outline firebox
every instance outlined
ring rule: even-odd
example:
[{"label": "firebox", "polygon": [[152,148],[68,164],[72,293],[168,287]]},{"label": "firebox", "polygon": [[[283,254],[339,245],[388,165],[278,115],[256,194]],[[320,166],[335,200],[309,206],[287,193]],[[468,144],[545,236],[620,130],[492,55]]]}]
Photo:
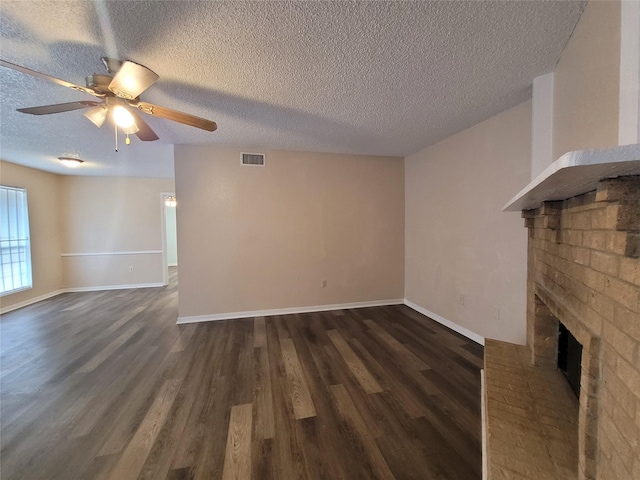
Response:
[{"label": "firebox", "polygon": [[580,384],[581,374],[582,352],[582,346],[578,341],[562,322],[558,322],[559,327],[558,342],[558,351],[557,366],[567,379],[570,386],[576,397],[580,398]]}]

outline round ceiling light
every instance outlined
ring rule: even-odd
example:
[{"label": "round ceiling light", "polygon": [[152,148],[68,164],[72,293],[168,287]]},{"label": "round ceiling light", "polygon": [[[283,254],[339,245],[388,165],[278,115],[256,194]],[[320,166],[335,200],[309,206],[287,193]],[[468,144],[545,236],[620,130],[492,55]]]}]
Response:
[{"label": "round ceiling light", "polygon": [[66,166],[71,168],[75,168],[81,165],[84,161],[78,158],[68,157],[58,157],[59,161]]}]

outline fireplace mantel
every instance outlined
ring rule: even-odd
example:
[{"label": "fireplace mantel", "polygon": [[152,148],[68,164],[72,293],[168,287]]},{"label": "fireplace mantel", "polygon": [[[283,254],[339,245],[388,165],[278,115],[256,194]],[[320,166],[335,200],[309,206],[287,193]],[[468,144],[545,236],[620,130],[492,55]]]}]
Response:
[{"label": "fireplace mantel", "polygon": [[596,189],[601,179],[632,175],[640,175],[640,145],[635,144],[626,146],[594,150],[584,150],[568,152],[555,161],[505,205],[502,211],[518,211],[538,208],[545,201],[551,201],[564,200]]}]

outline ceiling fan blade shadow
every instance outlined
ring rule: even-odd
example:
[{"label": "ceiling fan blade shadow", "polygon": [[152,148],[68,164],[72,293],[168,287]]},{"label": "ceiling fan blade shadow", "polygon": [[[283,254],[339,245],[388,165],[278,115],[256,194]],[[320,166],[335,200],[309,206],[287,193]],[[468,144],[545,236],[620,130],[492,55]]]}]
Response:
[{"label": "ceiling fan blade shadow", "polygon": [[135,133],[138,138],[143,141],[154,141],[160,139],[157,135],[151,128],[135,111],[131,111],[131,113],[134,118],[136,126],[140,129]]},{"label": "ceiling fan blade shadow", "polygon": [[0,59],[0,65],[20,72],[26,74],[45,80],[55,83],[62,86],[70,88],[99,97],[104,95],[98,93],[92,89],[75,84],[25,67],[5,61],[5,60]]},{"label": "ceiling fan blade shadow", "polygon": [[52,114],[94,107],[102,104],[100,102],[90,101],[79,101],[77,102],[72,102],[42,106],[26,108],[17,109],[18,112],[36,115],[43,115]]},{"label": "ceiling fan blade shadow", "polygon": [[156,73],[144,66],[130,61],[125,61],[113,78],[108,87],[116,96],[127,99],[134,99],[157,81],[159,77]]},{"label": "ceiling fan blade shadow", "polygon": [[215,122],[199,117],[145,102],[135,102],[130,104],[141,111],[147,114],[163,118],[212,132],[217,129],[217,125]]}]

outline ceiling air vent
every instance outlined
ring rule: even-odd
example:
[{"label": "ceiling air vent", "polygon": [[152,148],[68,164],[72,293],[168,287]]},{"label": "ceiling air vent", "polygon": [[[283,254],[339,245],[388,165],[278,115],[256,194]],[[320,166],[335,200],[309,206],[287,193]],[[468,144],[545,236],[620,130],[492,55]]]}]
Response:
[{"label": "ceiling air vent", "polygon": [[260,153],[241,153],[241,157],[242,165],[263,166],[265,165],[265,155]]}]

